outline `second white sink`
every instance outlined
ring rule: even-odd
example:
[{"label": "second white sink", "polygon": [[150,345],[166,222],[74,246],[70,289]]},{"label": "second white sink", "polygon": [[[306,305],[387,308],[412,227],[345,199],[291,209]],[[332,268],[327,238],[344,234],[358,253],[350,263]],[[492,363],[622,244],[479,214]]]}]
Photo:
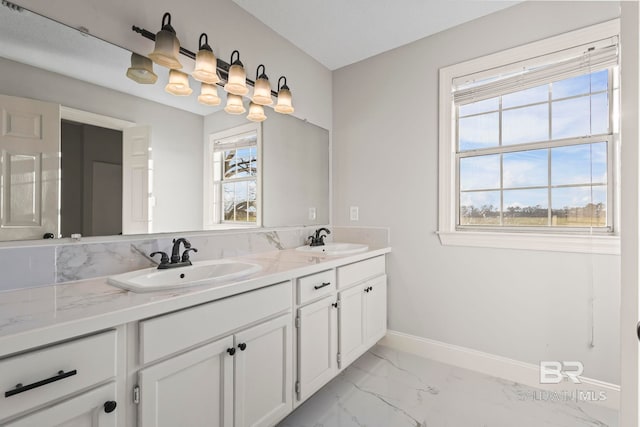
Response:
[{"label": "second white sink", "polygon": [[347,243],[337,243],[331,242],[321,246],[303,246],[296,248],[296,250],[312,254],[332,256],[347,255],[365,252],[368,250],[368,246],[363,244]]},{"label": "second white sink", "polygon": [[194,262],[192,266],[164,269],[150,268],[112,276],[108,278],[108,283],[118,287],[137,292],[147,292],[160,290],[181,288],[191,286],[223,282],[248,276],[261,270],[261,266],[256,264],[227,260],[200,261]]}]

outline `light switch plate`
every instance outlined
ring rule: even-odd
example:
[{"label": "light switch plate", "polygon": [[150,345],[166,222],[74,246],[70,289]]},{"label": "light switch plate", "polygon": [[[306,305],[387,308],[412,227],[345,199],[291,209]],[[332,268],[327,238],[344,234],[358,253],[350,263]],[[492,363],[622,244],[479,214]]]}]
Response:
[{"label": "light switch plate", "polygon": [[350,207],[350,220],[353,221],[358,221],[359,219],[359,209],[357,206],[354,206]]},{"label": "light switch plate", "polygon": [[316,220],[316,208],[314,207],[310,207],[309,210],[308,219],[311,220]]}]

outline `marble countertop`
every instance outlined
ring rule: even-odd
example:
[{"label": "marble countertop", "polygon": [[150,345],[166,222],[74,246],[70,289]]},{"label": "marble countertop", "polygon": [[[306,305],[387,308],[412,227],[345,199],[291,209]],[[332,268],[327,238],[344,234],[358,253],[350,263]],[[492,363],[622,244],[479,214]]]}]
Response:
[{"label": "marble countertop", "polygon": [[183,289],[143,293],[130,292],[108,284],[105,277],[36,288],[4,292],[0,293],[0,357],[123,324],[237,294],[327,269],[388,253],[390,248],[371,248],[366,252],[352,255],[325,257],[306,254],[291,249],[257,253],[228,259],[251,262],[261,266],[262,270],[246,278],[228,283],[187,287]]}]

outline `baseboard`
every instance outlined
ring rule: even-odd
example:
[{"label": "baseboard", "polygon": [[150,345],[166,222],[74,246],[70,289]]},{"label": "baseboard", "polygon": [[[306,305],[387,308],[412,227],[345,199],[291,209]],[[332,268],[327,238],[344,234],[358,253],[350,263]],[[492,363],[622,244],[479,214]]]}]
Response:
[{"label": "baseboard", "polygon": [[620,394],[620,386],[585,377],[580,377],[581,384],[565,382],[558,384],[541,384],[539,366],[471,349],[390,330],[378,344],[439,362],[482,373],[491,376],[515,382],[545,391],[554,392],[561,394],[571,392],[582,393],[583,399],[593,396],[592,402],[615,410],[619,410]]}]

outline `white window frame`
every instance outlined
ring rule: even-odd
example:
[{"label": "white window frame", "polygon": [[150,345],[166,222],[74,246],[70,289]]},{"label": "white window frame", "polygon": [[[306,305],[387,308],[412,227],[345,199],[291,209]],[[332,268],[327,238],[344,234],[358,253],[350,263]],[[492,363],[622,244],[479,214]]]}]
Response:
[{"label": "white window frame", "polygon": [[[619,229],[615,228],[612,233],[605,233],[578,234],[574,232],[557,232],[518,230],[513,231],[465,229],[457,229],[457,201],[458,197],[456,159],[456,116],[452,89],[454,80],[463,76],[474,75],[490,70],[487,74],[495,73],[495,69],[553,54],[607,38],[620,36],[620,20],[616,19],[599,24],[461,63],[440,69],[439,79],[439,207],[438,234],[442,245],[501,248],[611,254],[620,254]],[[614,194],[607,196],[614,201],[608,208],[613,210],[613,223],[618,225],[620,212],[619,205],[619,143],[614,137],[608,152],[613,153],[609,166],[613,168],[611,175],[613,179],[612,188]]]},{"label": "white window frame", "polygon": [[[203,228],[208,230],[215,229],[248,228],[258,228],[262,226],[262,124],[253,122],[210,134],[205,144],[204,156],[203,195]],[[214,168],[215,154],[221,150],[216,150],[216,142],[235,137],[250,132],[256,132],[257,138],[256,146],[257,152],[256,199],[256,222],[246,222],[224,221],[222,211],[223,207],[222,194],[222,180],[213,179],[215,172]]]}]

